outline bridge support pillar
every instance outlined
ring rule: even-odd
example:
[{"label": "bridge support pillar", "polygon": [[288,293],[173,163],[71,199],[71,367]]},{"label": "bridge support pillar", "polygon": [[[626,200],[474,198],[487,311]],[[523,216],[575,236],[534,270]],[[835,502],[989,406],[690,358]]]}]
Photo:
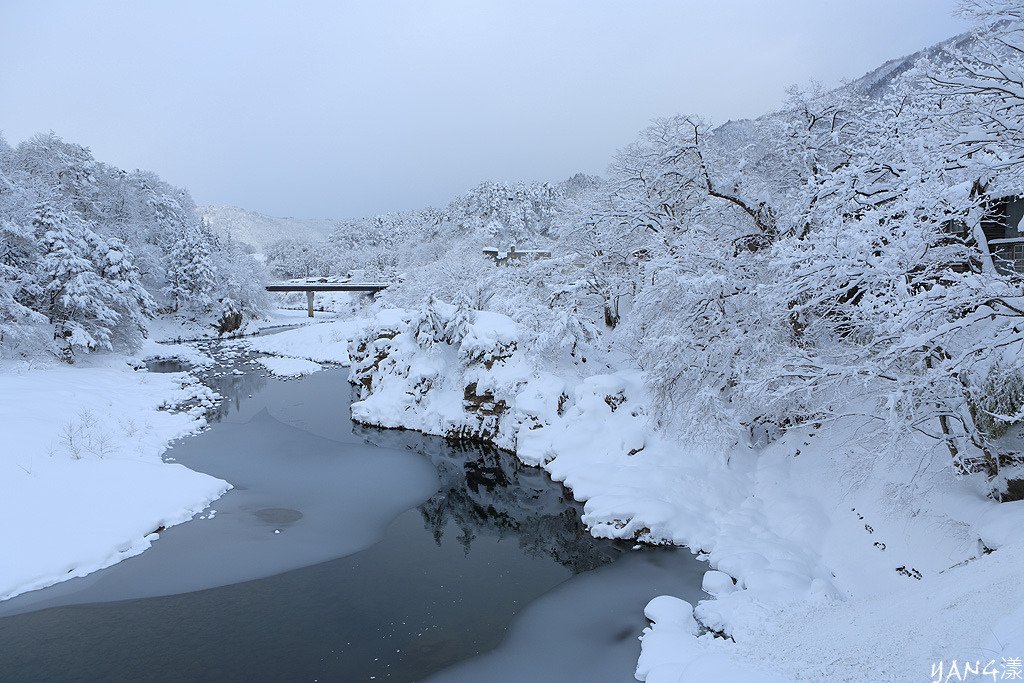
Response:
[{"label": "bridge support pillar", "polygon": [[308,312],[308,317],[313,318],[314,316],[314,297],[315,293],[311,290],[307,290],[306,292]]}]

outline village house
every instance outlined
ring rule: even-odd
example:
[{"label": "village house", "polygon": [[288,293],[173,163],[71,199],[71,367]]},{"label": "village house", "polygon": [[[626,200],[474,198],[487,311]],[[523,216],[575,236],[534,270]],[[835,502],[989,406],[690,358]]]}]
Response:
[{"label": "village house", "polygon": [[1024,235],[1021,235],[1021,221],[1024,216],[1024,196],[1009,196],[993,200],[981,224],[993,262],[997,270],[1004,273],[1011,272],[1024,273]]},{"label": "village house", "polygon": [[483,255],[491,259],[498,265],[514,265],[531,260],[537,260],[551,257],[551,252],[547,250],[540,250],[532,249],[518,250],[514,244],[507,251],[496,247],[483,249]]}]

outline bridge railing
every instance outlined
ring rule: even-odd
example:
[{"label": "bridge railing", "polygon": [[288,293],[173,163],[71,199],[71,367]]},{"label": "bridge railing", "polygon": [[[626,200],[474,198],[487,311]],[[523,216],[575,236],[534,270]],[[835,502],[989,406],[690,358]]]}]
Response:
[{"label": "bridge railing", "polygon": [[387,288],[390,283],[376,282],[333,282],[289,281],[291,282],[273,283],[266,285],[265,290],[271,292],[306,292],[308,317],[314,318],[314,298],[316,292],[365,292],[372,295]]}]

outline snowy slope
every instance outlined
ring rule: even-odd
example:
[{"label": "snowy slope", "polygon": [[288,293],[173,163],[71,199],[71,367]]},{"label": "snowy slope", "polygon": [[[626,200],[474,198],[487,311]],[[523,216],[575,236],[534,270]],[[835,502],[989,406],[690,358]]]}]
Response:
[{"label": "snowy slope", "polygon": [[256,212],[229,206],[205,206],[198,209],[217,234],[231,238],[251,246],[258,252],[265,253],[268,246],[279,239],[290,238],[313,241],[322,239],[337,228],[337,221],[330,219],[310,219],[270,217]]},{"label": "snowy slope", "polygon": [[947,50],[954,49],[963,49],[973,44],[976,40],[972,33],[968,32],[953,37],[906,56],[890,60],[877,68],[843,86],[874,98],[881,97],[891,90],[892,85],[900,75],[906,72],[922,59],[927,59],[934,62],[940,63],[944,61],[943,53]]}]

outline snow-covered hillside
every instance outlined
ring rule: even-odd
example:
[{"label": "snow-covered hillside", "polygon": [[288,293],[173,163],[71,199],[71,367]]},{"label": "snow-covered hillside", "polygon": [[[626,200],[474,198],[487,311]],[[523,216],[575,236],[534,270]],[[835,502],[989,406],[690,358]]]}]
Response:
[{"label": "snow-covered hillside", "polygon": [[265,253],[270,245],[279,240],[289,238],[310,241],[322,240],[338,227],[338,221],[333,219],[310,219],[270,217],[257,212],[230,206],[201,206],[198,210],[216,234],[243,243],[259,253]]},{"label": "snow-covered hillside", "polygon": [[950,51],[958,52],[973,49],[976,39],[972,32],[966,32],[906,56],[890,60],[877,68],[843,86],[843,87],[876,99],[891,93],[899,78],[922,60],[934,61],[940,64],[945,62]]},{"label": "snow-covered hillside", "polygon": [[266,301],[264,269],[233,242],[216,237],[202,221],[188,192],[171,186],[152,173],[138,170],[130,173],[95,159],[88,148],[45,132],[12,147],[0,136],[0,358],[58,355],[71,364],[82,355],[98,351],[136,351],[155,316],[174,316],[204,327],[212,325],[222,333],[234,332],[263,313]]}]

